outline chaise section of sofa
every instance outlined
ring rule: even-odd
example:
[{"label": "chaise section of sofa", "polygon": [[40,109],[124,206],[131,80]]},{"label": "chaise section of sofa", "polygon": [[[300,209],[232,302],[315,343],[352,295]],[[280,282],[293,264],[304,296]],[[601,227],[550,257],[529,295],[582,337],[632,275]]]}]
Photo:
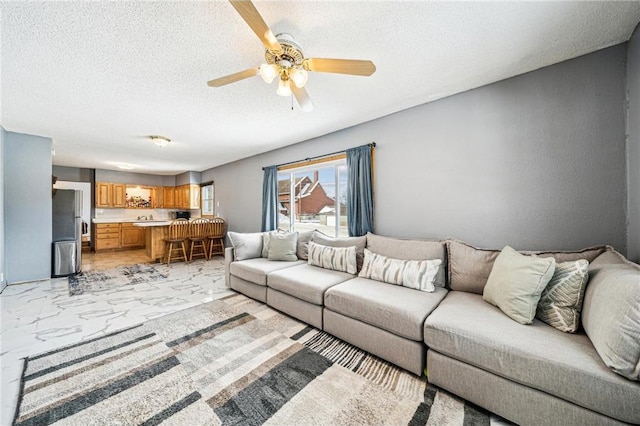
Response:
[{"label": "chaise section of sofa", "polygon": [[424,326],[424,340],[428,347],[427,364],[429,381],[512,421],[524,425],[640,424],[640,383],[634,373],[640,363],[640,267],[627,261],[610,247],[596,247],[574,252],[552,252],[535,254],[554,257],[557,262],[585,259],[591,262],[582,315],[584,329],[574,334],[561,331],[537,319],[531,325],[522,325],[511,319],[498,308],[482,300],[482,291],[498,251],[477,249],[458,241],[449,241],[449,282],[454,289],[426,320]]},{"label": "chaise section of sofa", "polygon": [[[613,372],[605,366],[586,334],[564,333],[538,320],[527,326],[515,322],[495,307],[483,301],[480,295],[453,290],[426,320],[424,326],[424,339],[429,349],[428,373],[429,381],[486,407],[520,424],[545,424],[542,418],[563,419],[562,424],[601,424],[606,420],[611,424],[611,419],[632,423],[640,423],[640,385]],[[501,387],[507,391],[501,395],[502,401],[492,398],[482,401],[475,400],[473,387],[491,389],[490,382],[481,378],[489,374],[503,379]],[[543,410],[527,401],[525,387],[541,392],[539,397],[547,400]],[[457,363],[449,362],[447,358],[475,367],[482,371],[454,369]],[[570,417],[563,402],[578,405],[585,410],[575,410]]]}]

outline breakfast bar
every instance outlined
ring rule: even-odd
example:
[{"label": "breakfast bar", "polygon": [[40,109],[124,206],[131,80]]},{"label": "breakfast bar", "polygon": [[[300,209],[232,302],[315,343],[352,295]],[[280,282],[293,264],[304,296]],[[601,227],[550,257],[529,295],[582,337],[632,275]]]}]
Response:
[{"label": "breakfast bar", "polygon": [[171,221],[146,221],[144,222],[135,222],[133,226],[143,227],[145,230],[145,242],[146,254],[152,259],[161,261],[164,255],[165,247],[164,239],[168,236],[168,231]]}]

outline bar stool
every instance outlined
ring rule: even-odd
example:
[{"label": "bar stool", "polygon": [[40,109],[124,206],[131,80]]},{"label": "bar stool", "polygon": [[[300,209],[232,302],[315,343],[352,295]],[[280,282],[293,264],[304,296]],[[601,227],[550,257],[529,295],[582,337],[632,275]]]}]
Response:
[{"label": "bar stool", "polygon": [[[190,243],[190,248],[189,261],[193,261],[194,249],[196,249],[196,256],[202,256],[206,259],[209,259],[207,248],[207,237],[209,225],[208,219],[202,218],[191,220],[189,227],[189,235],[188,239]],[[200,254],[197,250],[201,250]]]},{"label": "bar stool", "polygon": [[[165,250],[167,258],[167,265],[170,264],[173,251],[178,249],[178,255],[175,260],[183,259],[186,263],[188,260],[186,246],[186,241],[188,236],[189,224],[188,220],[184,219],[176,219],[171,222],[169,226],[167,238],[164,239],[165,243]],[[180,250],[182,255],[180,257]]]},{"label": "bar stool", "polygon": [[227,225],[225,221],[221,217],[217,217],[209,220],[210,224],[208,236],[209,244],[209,260],[215,255],[224,255],[224,243],[225,237],[227,230]]}]

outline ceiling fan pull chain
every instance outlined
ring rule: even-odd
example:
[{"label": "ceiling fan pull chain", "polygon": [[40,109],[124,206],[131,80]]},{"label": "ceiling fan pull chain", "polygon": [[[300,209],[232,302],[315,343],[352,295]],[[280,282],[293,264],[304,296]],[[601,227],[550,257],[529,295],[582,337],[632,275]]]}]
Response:
[{"label": "ceiling fan pull chain", "polygon": [[292,112],[294,110],[293,95],[292,93],[291,98],[291,108]]}]

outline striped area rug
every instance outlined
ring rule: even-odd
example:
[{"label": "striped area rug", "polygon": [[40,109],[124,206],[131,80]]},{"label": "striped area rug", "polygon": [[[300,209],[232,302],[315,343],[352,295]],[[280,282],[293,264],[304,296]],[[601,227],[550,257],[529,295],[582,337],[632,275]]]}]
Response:
[{"label": "striped area rug", "polygon": [[159,424],[194,425],[367,425],[371,424],[410,425],[489,425],[494,419],[489,413],[444,391],[409,373],[322,332],[241,295],[234,295],[103,336],[25,359],[21,392],[14,425],[155,425]]}]

